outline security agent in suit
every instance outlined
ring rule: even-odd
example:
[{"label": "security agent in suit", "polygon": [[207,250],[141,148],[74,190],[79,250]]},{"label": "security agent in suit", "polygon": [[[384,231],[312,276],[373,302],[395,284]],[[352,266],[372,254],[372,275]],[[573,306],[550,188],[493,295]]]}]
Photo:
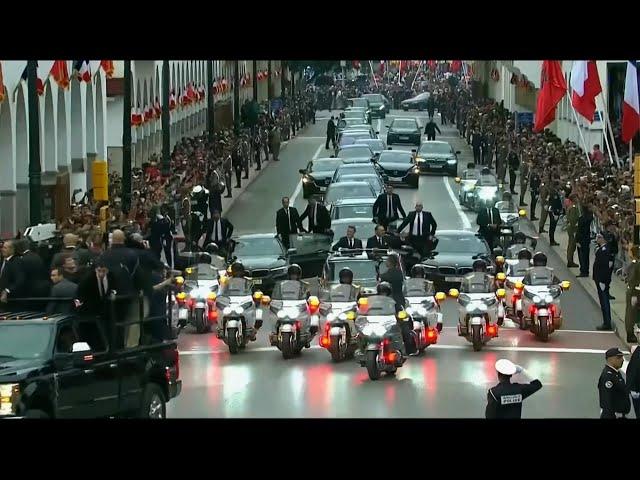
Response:
[{"label": "security agent in suit", "polygon": [[398,257],[395,255],[389,255],[386,260],[387,271],[380,275],[380,282],[387,282],[391,285],[392,291],[391,295],[396,302],[396,308],[400,310],[405,306],[404,289],[404,277],[399,267]]},{"label": "security agent in suit", "polygon": [[318,203],[314,197],[309,198],[307,207],[300,217],[300,222],[301,222],[308,217],[308,226],[307,231],[315,233],[326,233],[331,227],[331,221],[329,213],[324,205]]},{"label": "security agent in suit", "polygon": [[600,419],[624,419],[631,409],[630,394],[624,379],[619,371],[623,364],[624,360],[623,354],[617,347],[608,349],[605,354],[606,364],[598,380],[599,402],[601,410]]},{"label": "security agent in suit", "polygon": [[415,250],[419,252],[422,257],[426,256],[429,251],[433,249],[434,238],[437,227],[437,223],[430,212],[424,212],[422,202],[417,202],[415,206],[415,210],[409,213],[400,224],[398,228],[398,234],[408,225],[410,225],[410,229],[408,234],[409,242]]},{"label": "security agent in suit", "polygon": [[386,192],[379,195],[373,205],[373,217],[378,223],[386,228],[388,227],[389,223],[399,218],[398,213],[401,213],[403,218],[407,216],[402,206],[399,195],[393,193],[393,186],[387,184]]},{"label": "security agent in suit", "polygon": [[388,240],[385,235],[385,227],[382,225],[377,225],[375,229],[375,235],[367,239],[366,249],[385,249],[389,248]]},{"label": "security agent in suit", "polygon": [[41,257],[32,250],[33,242],[28,239],[24,238],[19,241],[19,247],[17,244],[21,258],[22,267],[26,281],[24,295],[27,297],[46,297],[49,292],[50,286],[46,267]]},{"label": "security agent in suit", "polygon": [[495,386],[489,389],[487,395],[487,404],[485,412],[485,418],[490,419],[520,419],[522,412],[522,401],[527,398],[542,388],[541,382],[537,379],[524,384],[516,383],[511,383],[511,377],[515,374],[526,374],[525,370],[521,367],[514,364],[510,361],[505,359],[501,359],[496,362],[495,366],[498,376],[499,383]]},{"label": "security agent in suit", "polygon": [[289,234],[296,234],[300,231],[304,232],[305,231],[302,225],[297,209],[289,206],[289,197],[282,197],[282,203],[283,207],[276,212],[276,231],[278,235],[280,235],[282,243],[287,248],[291,247],[290,246]]},{"label": "security agent in suit", "polygon": [[425,126],[424,132],[426,136],[427,134],[427,140],[430,141],[434,141],[436,138],[436,131],[440,134],[442,133],[441,132],[439,128],[432,118],[431,117],[429,121]]},{"label": "security agent in suit", "polygon": [[[18,298],[23,296],[27,280],[25,277],[21,259],[16,253],[16,247],[15,240],[6,240],[2,246],[2,256],[3,260],[0,266],[0,304],[6,304],[10,298]],[[10,309],[19,309],[19,305],[14,305]]]},{"label": "security agent in suit", "polygon": [[355,238],[356,228],[357,227],[349,225],[347,228],[346,236],[340,238],[338,242],[333,246],[332,250],[337,252],[340,248],[345,249],[362,249],[362,240]]},{"label": "security agent in suit", "polygon": [[596,237],[597,246],[595,252],[592,277],[595,282],[603,318],[603,324],[597,327],[597,330],[612,330],[611,319],[611,314],[609,294],[609,289],[611,281],[611,274],[610,265],[612,262],[607,243],[602,233],[598,233]]},{"label": "security agent in suit", "polygon": [[500,215],[500,211],[494,207],[488,207],[480,210],[477,216],[477,224],[479,228],[478,232],[487,242],[492,250],[494,247],[502,221]]},{"label": "security agent in suit", "polygon": [[88,272],[80,282],[77,289],[77,300],[76,304],[79,313],[89,315],[96,315],[105,316],[107,312],[106,306],[109,295],[114,291],[117,291],[116,279],[112,272],[110,272],[107,263],[102,259],[98,259],[94,265],[94,269]]},{"label": "security agent in suit", "polygon": [[77,298],[78,285],[63,277],[62,267],[55,267],[51,269],[50,278],[53,284],[53,285],[48,296],[54,299],[72,299],[70,300],[52,300],[48,302],[46,309],[47,315],[56,314],[70,314],[73,310],[73,299]]},{"label": "security agent in suit", "polygon": [[221,218],[221,214],[219,210],[213,210],[212,217],[208,223],[204,244],[207,245],[212,242],[216,243],[221,250],[227,251],[228,241],[232,236],[234,228],[230,221],[224,218]]},{"label": "security agent in suit", "polygon": [[[636,347],[632,353],[626,372],[626,383],[631,395],[631,399],[633,404],[636,419],[640,419],[640,348]],[[635,328],[635,332],[636,340],[640,340],[640,327],[636,325]]]}]

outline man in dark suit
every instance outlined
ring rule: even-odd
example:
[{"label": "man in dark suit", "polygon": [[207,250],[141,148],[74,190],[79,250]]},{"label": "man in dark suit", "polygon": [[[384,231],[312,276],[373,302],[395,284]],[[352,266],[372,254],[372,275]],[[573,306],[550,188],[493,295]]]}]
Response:
[{"label": "man in dark suit", "polygon": [[[16,255],[16,250],[15,241],[11,240],[6,240],[2,246],[2,254],[3,260],[0,266],[0,303],[6,304],[10,298],[18,298],[23,296],[27,280],[25,278],[20,257]],[[11,307],[11,309],[17,309],[20,307],[16,305]]]},{"label": "man in dark suit", "polygon": [[56,314],[67,314],[72,313],[73,300],[77,297],[78,285],[65,278],[60,267],[54,267],[51,271],[50,278],[53,284],[50,291],[49,296],[56,299],[73,299],[69,300],[60,301],[52,300],[47,304],[46,311],[47,315]]},{"label": "man in dark suit", "polygon": [[213,210],[212,217],[209,221],[204,244],[205,246],[212,241],[217,244],[220,249],[226,251],[228,242],[228,240],[232,237],[234,228],[232,224],[226,218],[221,218],[221,214],[219,210]]},{"label": "man in dark suit", "polygon": [[63,241],[63,249],[53,256],[51,267],[55,267],[62,266],[67,255],[71,253],[76,260],[76,264],[80,267],[87,265],[90,262],[91,258],[88,251],[83,249],[78,249],[77,247],[79,240],[78,236],[72,233],[64,234]]},{"label": "man in dark suit", "polygon": [[137,272],[139,264],[139,258],[137,253],[133,250],[125,245],[126,236],[122,230],[114,230],[112,233],[111,247],[102,254],[101,259],[115,279],[118,284],[118,294],[125,295],[129,295],[134,293],[136,289],[135,284],[135,276]]},{"label": "man in dark suit", "polygon": [[401,212],[403,218],[407,216],[402,206],[399,196],[393,193],[393,186],[387,184],[386,192],[379,195],[373,205],[373,215],[377,222],[386,228],[388,227],[389,223],[399,218],[398,212]]},{"label": "man in dark suit", "polygon": [[317,202],[314,197],[309,198],[307,207],[300,217],[300,223],[306,218],[308,218],[308,224],[307,231],[315,233],[326,233],[331,227],[331,221],[329,213],[324,205]]},{"label": "man in dark suit", "polygon": [[403,291],[404,277],[399,267],[397,255],[390,255],[386,260],[387,271],[380,275],[380,282],[387,282],[391,285],[392,291],[392,297],[396,303],[396,308],[399,310],[403,309],[405,304],[405,300]]},{"label": "man in dark suit", "polygon": [[298,231],[304,231],[297,209],[289,206],[289,197],[282,197],[282,203],[283,207],[277,211],[276,218],[276,230],[278,235],[280,235],[283,245],[287,248],[289,248],[289,235],[298,233]]},{"label": "man in dark suit", "polygon": [[375,231],[375,235],[371,237],[367,240],[366,248],[369,249],[374,248],[387,249],[389,245],[388,240],[385,236],[385,227],[382,225],[377,225]]},{"label": "man in dark suit", "polygon": [[431,117],[429,121],[425,126],[424,132],[426,136],[427,134],[427,141],[435,141],[436,137],[436,129],[439,135],[441,132],[439,128],[432,118]]},{"label": "man in dark suit", "polygon": [[346,236],[340,238],[338,242],[334,246],[331,250],[336,251],[341,248],[346,249],[362,249],[362,240],[355,238],[356,228],[355,226],[348,226],[347,229]]},{"label": "man in dark suit", "polygon": [[329,149],[329,143],[331,142],[334,149],[336,148],[336,126],[334,120],[334,116],[331,116],[330,120],[328,121],[326,133],[326,142],[325,149]]},{"label": "man in dark suit", "polygon": [[408,234],[409,242],[420,254],[423,258],[433,247],[434,236],[437,228],[437,223],[430,212],[423,212],[423,206],[422,202],[417,202],[415,206],[415,211],[409,212],[398,228],[398,234],[408,225],[410,225],[410,229]]},{"label": "man in dark suit", "polygon": [[590,205],[586,204],[582,206],[582,213],[578,219],[576,238],[579,262],[580,266],[580,273],[578,277],[589,277],[589,261],[591,237],[591,224],[593,220],[593,216]]},{"label": "man in dark suit", "polygon": [[108,297],[112,291],[117,291],[116,279],[112,272],[110,272],[107,263],[102,259],[98,259],[94,265],[94,269],[87,273],[80,282],[77,289],[77,304],[79,312],[88,315],[100,315],[104,317],[106,304]]},{"label": "man in dark suit", "polygon": [[49,292],[50,287],[46,268],[42,259],[38,254],[31,250],[32,243],[29,239],[25,238],[20,240],[20,247],[19,247],[23,272],[26,280],[24,296],[29,297],[46,297]]},{"label": "man in dark suit", "polygon": [[494,207],[482,208],[477,216],[477,224],[479,227],[479,233],[487,242],[492,249],[494,248],[496,239],[498,235],[499,229],[502,222],[499,210]]},{"label": "man in dark suit", "polygon": [[596,235],[597,247],[595,251],[595,257],[593,265],[593,272],[592,277],[595,282],[603,318],[603,324],[597,327],[597,330],[612,330],[609,290],[611,279],[611,274],[610,265],[611,259],[607,242],[601,232]]}]

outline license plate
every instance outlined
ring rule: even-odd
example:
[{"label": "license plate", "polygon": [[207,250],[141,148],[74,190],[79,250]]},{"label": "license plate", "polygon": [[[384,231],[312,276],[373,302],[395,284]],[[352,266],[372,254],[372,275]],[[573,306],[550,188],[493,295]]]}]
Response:
[{"label": "license plate", "polygon": [[445,279],[446,282],[451,282],[453,283],[462,281],[462,277],[454,276],[446,276]]},{"label": "license plate", "polygon": [[399,139],[402,140],[409,140],[409,136],[399,136]]},{"label": "license plate", "polygon": [[179,312],[178,319],[181,320],[187,320],[188,318],[188,310],[184,309],[180,309]]},{"label": "license plate", "polygon": [[402,177],[389,177],[390,181],[393,181],[398,182],[402,181]]},{"label": "license plate", "polygon": [[255,279],[254,278],[253,283],[257,285],[261,285],[262,283],[262,279]]},{"label": "license plate", "polygon": [[433,164],[429,166],[430,168],[435,169],[439,169],[443,168],[444,165]]}]

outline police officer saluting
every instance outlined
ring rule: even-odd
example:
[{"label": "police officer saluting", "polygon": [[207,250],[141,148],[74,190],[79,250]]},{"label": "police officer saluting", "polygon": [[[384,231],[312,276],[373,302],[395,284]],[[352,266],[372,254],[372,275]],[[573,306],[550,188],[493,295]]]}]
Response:
[{"label": "police officer saluting", "polygon": [[601,410],[600,419],[608,419],[625,418],[631,409],[630,394],[624,379],[618,370],[622,367],[624,361],[623,354],[617,347],[608,349],[605,354],[606,364],[601,374],[598,382],[599,400]]},{"label": "police officer saluting", "polygon": [[530,396],[542,388],[541,382],[537,379],[525,384],[515,383],[511,383],[511,378],[513,374],[526,373],[523,368],[514,364],[510,361],[505,359],[501,359],[496,362],[495,367],[498,374],[499,383],[495,386],[489,389],[487,396],[487,405],[485,415],[486,419],[521,419],[522,405],[523,400]]}]

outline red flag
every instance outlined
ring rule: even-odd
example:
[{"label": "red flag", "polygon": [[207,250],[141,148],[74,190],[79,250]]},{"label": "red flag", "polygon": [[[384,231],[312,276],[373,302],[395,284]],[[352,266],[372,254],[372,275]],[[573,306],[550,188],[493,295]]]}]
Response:
[{"label": "red flag", "polygon": [[107,78],[112,78],[114,71],[114,67],[113,60],[101,60],[100,65],[103,69],[105,72]]},{"label": "red flag", "polygon": [[457,73],[461,70],[462,66],[462,62],[459,60],[453,60],[451,63],[451,70],[453,73]]},{"label": "red flag", "polygon": [[542,66],[540,91],[538,97],[535,118],[534,132],[540,132],[549,124],[553,122],[555,118],[556,107],[567,91],[567,85],[562,70],[561,63],[558,61],[544,60]]},{"label": "red flag", "polygon": [[67,66],[67,62],[63,60],[56,60],[50,70],[50,74],[54,79],[58,86],[63,89],[67,89],[70,83],[70,79]]},{"label": "red flag", "polygon": [[598,73],[597,66],[595,61],[575,61],[572,70],[570,83],[572,88],[572,104],[576,111],[584,117],[592,124],[596,108],[596,98],[602,91]]}]

